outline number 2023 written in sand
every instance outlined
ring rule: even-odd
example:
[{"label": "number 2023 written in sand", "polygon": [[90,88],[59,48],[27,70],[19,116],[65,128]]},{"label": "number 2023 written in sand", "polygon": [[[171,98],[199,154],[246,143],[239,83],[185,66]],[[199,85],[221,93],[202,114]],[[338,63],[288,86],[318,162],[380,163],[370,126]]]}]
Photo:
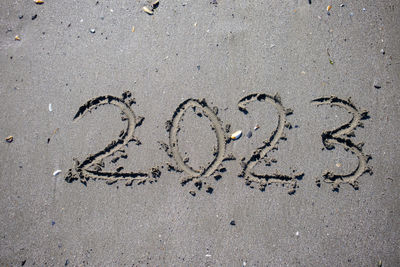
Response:
[{"label": "number 2023 written in sand", "polygon": [[[126,185],[150,183],[156,182],[161,175],[161,169],[183,173],[184,177],[179,181],[183,185],[190,183],[200,191],[203,187],[208,194],[213,192],[213,182],[218,181],[227,170],[223,165],[224,161],[237,159],[232,155],[227,153],[227,145],[231,142],[230,125],[224,125],[218,117],[218,109],[209,107],[205,100],[188,99],[181,103],[173,114],[172,119],[166,122],[166,129],[169,133],[169,143],[160,142],[161,147],[176,164],[166,163],[151,168],[147,171],[124,172],[122,167],[118,167],[115,172],[102,171],[105,166],[104,159],[112,157],[111,162],[115,163],[121,158],[128,158],[125,149],[131,141],[140,146],[140,140],[135,137],[135,129],[141,125],[144,118],[136,116],[132,108],[136,102],[129,90],[118,97],[109,95],[101,96],[92,99],[80,107],[74,118],[74,122],[101,105],[114,105],[120,109],[123,121],[127,121],[126,129],[122,130],[119,136],[102,150],[89,156],[81,162],[74,158],[74,167],[69,170],[65,178],[68,183],[77,180],[86,185],[89,180],[105,180],[109,185],[123,180]],[[277,161],[268,157],[268,153],[278,149],[279,140],[286,140],[285,129],[292,129],[286,118],[294,112],[290,109],[285,108],[278,94],[273,96],[263,93],[255,93],[246,96],[239,100],[238,109],[245,114],[249,113],[246,107],[254,102],[259,102],[274,105],[278,115],[278,123],[276,128],[268,138],[252,154],[249,159],[241,159],[242,171],[238,176],[244,179],[246,184],[253,188],[256,183],[262,192],[269,184],[280,184],[288,187],[288,193],[293,195],[298,187],[297,183],[305,174],[294,171],[290,174],[283,174],[278,172],[261,174],[253,170],[256,165],[261,164],[268,166]],[[336,145],[343,146],[345,150],[355,154],[358,159],[358,167],[349,174],[336,174],[330,171],[325,172],[316,179],[316,184],[320,187],[321,181],[332,184],[334,190],[338,190],[341,183],[348,183],[358,190],[358,178],[367,172],[372,174],[371,168],[367,164],[371,157],[364,154],[362,150],[363,143],[355,144],[351,140],[357,127],[363,127],[361,121],[369,118],[367,111],[361,111],[352,103],[350,99],[346,100],[333,96],[314,99],[311,103],[317,105],[327,105],[340,107],[345,109],[352,115],[352,119],[347,123],[335,129],[323,132],[321,136],[324,147],[329,150],[334,149]],[[196,169],[190,166],[187,159],[183,158],[179,150],[178,137],[179,125],[184,114],[191,109],[199,116],[208,118],[215,133],[218,145],[214,148],[213,159],[207,166]],[[189,190],[193,196],[197,193],[193,190]]]}]

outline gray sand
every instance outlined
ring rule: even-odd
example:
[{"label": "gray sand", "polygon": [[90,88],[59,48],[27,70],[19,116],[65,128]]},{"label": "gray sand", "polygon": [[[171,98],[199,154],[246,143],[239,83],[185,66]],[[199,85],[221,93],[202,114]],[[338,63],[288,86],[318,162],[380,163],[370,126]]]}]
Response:
[{"label": "gray sand", "polygon": [[[141,11],[147,1],[47,1],[41,6],[30,0],[2,0],[0,11],[0,212],[0,266],[64,266],[120,266],[378,266],[381,260],[383,266],[400,266],[399,231],[399,156],[400,6],[399,1],[352,1],[334,2],[329,16],[326,11],[327,1],[249,1],[171,1],[162,0],[152,17]],[[243,136],[225,147],[238,159],[222,163],[226,170],[218,181],[211,177],[199,179],[213,184],[213,194],[195,188],[192,181],[183,186],[179,182],[188,175],[162,169],[157,183],[127,186],[121,181],[108,186],[105,181],[89,180],[86,187],[78,181],[67,183],[64,179],[75,158],[82,161],[89,155],[104,149],[126,126],[117,107],[105,104],[74,123],[74,116],[89,99],[105,95],[119,96],[129,89],[137,100],[132,111],[146,119],[134,132],[143,145],[130,143],[125,152],[128,156],[113,164],[107,157],[104,170],[113,172],[121,165],[125,172],[147,171],[153,167],[176,163],[160,147],[160,142],[169,143],[165,124],[185,99],[205,99],[210,107],[218,106],[218,116],[224,124],[231,124],[231,131],[242,130]],[[258,102],[250,103],[246,116],[237,107],[238,100],[252,93],[280,94],[284,108],[294,109],[293,115],[286,117],[294,128],[285,130],[288,140],[279,142],[278,149],[267,155],[278,160],[269,167],[257,166],[257,172],[290,174],[295,170],[305,173],[293,195],[288,194],[288,188],[273,184],[266,187],[265,192],[247,186],[244,179],[237,176],[241,173],[240,158],[248,159],[277,126],[278,116],[274,105]],[[359,190],[343,183],[335,193],[331,185],[323,182],[319,188],[315,181],[326,170],[346,174],[357,168],[358,158],[338,144],[333,150],[323,149],[321,134],[347,123],[352,117],[343,108],[310,105],[312,99],[331,95],[346,99],[350,97],[357,108],[369,110],[369,117],[350,140],[354,143],[364,142],[363,153],[372,155],[373,175],[365,174],[358,178]],[[209,120],[188,110],[178,131],[179,150],[193,168],[203,167],[213,160],[213,148],[217,142]],[[9,134],[15,138],[10,144],[4,140]],[[63,172],[57,176],[52,173],[59,169]],[[188,193],[191,189],[197,193],[195,197]],[[252,138],[245,137],[251,129]],[[260,130],[252,130],[257,123]]]}]

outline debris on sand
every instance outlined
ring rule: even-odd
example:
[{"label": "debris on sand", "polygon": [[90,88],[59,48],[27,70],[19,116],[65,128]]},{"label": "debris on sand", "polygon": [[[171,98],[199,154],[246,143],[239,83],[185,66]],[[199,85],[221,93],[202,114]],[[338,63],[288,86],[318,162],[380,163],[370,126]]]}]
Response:
[{"label": "debris on sand", "polygon": [[375,79],[373,84],[374,88],[379,89],[382,87],[380,82],[378,82],[380,81],[376,79],[376,81]]},{"label": "debris on sand", "polygon": [[51,136],[47,139],[47,143],[49,143],[52,137],[58,132],[59,128],[56,128],[53,132]]},{"label": "debris on sand", "polygon": [[330,15],[330,11],[332,7],[331,5],[328,5],[326,9],[327,11],[327,15],[329,16]]},{"label": "debris on sand", "polygon": [[14,39],[16,40],[14,41],[20,41],[21,39],[17,34]]},{"label": "debris on sand", "polygon": [[13,136],[9,136],[4,139],[9,143],[13,142]]},{"label": "debris on sand", "polygon": [[57,170],[53,172],[53,176],[56,176],[62,172],[61,170]]},{"label": "debris on sand", "polygon": [[252,136],[252,132],[250,130],[247,134],[247,138],[251,138]]},{"label": "debris on sand", "polygon": [[235,220],[232,220],[230,223],[230,225],[235,226],[236,225]]},{"label": "debris on sand", "polygon": [[153,10],[157,8],[158,8],[159,4],[160,1],[158,0],[154,0],[156,1],[153,1],[151,5]]},{"label": "debris on sand", "polygon": [[243,131],[239,130],[235,132],[231,135],[231,139],[233,140],[236,140],[240,138],[242,134],[242,132]]},{"label": "debris on sand", "polygon": [[44,1],[42,0],[34,0],[34,2],[38,5],[44,4]]},{"label": "debris on sand", "polygon": [[145,6],[142,8],[144,12],[150,15],[153,15],[154,14],[153,10],[146,6]]}]

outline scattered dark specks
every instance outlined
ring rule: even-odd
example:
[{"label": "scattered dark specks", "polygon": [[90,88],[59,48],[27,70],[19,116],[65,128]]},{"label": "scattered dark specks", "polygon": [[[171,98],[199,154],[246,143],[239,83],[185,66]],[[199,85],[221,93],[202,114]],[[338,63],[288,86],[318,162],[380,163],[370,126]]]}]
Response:
[{"label": "scattered dark specks", "polygon": [[32,20],[35,20],[36,19],[38,15],[36,14],[32,16]]},{"label": "scattered dark specks", "polygon": [[199,72],[200,68],[200,65],[197,65],[197,69]]},{"label": "scattered dark specks", "polygon": [[55,225],[55,221],[53,221],[51,223],[53,227]]},{"label": "scattered dark specks", "polygon": [[235,226],[236,224],[235,220],[232,220],[230,223],[230,225]]}]

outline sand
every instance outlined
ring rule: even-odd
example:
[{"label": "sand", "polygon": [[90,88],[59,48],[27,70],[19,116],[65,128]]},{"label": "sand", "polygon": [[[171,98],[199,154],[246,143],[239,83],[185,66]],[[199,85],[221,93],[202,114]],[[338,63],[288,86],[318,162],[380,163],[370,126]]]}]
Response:
[{"label": "sand", "polygon": [[[400,264],[399,235],[399,154],[400,11],[398,1],[347,1],[342,2],[302,1],[161,1],[151,16],[141,9],[152,4],[147,1],[46,1],[39,6],[32,1],[2,0],[0,11],[0,222],[0,265],[5,266],[277,266],[379,266],[395,266]],[[243,132],[239,139],[232,141],[231,134],[239,130]],[[328,15],[327,4],[333,5]]]}]

